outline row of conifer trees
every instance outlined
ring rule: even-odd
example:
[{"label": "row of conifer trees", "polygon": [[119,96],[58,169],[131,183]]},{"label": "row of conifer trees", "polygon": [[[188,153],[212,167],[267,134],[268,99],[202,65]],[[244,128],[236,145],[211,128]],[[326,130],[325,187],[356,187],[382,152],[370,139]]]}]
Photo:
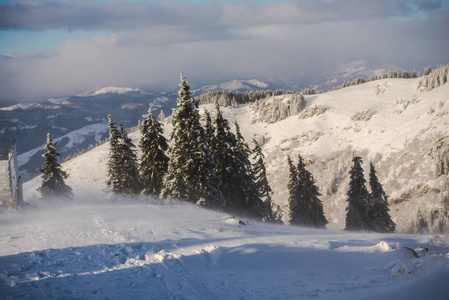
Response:
[{"label": "row of conifer trees", "polygon": [[[384,190],[377,177],[374,165],[370,162],[369,184],[371,189],[371,193],[368,192],[362,166],[362,161],[361,157],[354,155],[353,160],[353,165],[350,171],[350,181],[347,196],[348,205],[346,209],[346,230],[359,230],[391,233],[395,231],[396,226],[389,215],[388,198]],[[298,162],[296,167],[288,156],[289,176],[288,186],[289,196],[288,202],[289,210],[289,218],[290,224],[313,227],[324,228],[328,222],[324,215],[322,202],[318,199],[320,195],[318,187],[315,184],[313,176],[307,169],[302,157],[298,154]]]},{"label": "row of conifer trees", "polygon": [[[235,123],[235,135],[231,130],[229,123],[223,116],[217,102],[215,119],[206,111],[205,126],[201,126],[198,104],[191,95],[185,78],[182,74],[178,101],[172,117],[173,130],[170,136],[170,146],[163,134],[162,124],[155,119],[151,108],[141,124],[141,135],[139,146],[142,153],[139,163],[134,145],[123,125],[118,129],[111,115],[109,115],[110,143],[109,160],[107,164],[108,186],[113,193],[127,196],[142,195],[185,200],[204,206],[247,216],[266,221],[281,223],[282,215],[279,207],[273,204],[271,197],[272,192],[267,179],[263,153],[259,144],[254,140],[254,148],[250,150],[241,133],[239,126]],[[374,164],[370,164],[370,183],[371,193],[366,189],[361,157],[354,156],[350,177],[346,223],[346,230],[362,230],[382,232],[395,232],[395,225],[389,215],[387,196],[377,178]],[[325,217],[319,191],[312,174],[307,170],[303,159],[299,154],[297,166],[288,156],[288,162],[290,174],[288,183],[289,197],[289,224],[324,228],[328,222]],[[63,182],[69,175],[62,170],[57,160],[58,154],[52,136],[48,133],[44,165],[41,170],[43,181],[39,189],[44,197],[71,196],[71,189]]]},{"label": "row of conifer trees", "polygon": [[[141,124],[141,138],[139,144],[142,154],[139,164],[134,145],[121,124],[121,133],[117,128],[113,119],[109,115],[110,143],[109,161],[107,165],[108,179],[107,184],[112,192],[122,195],[136,195],[141,194],[164,198],[185,200],[204,206],[223,210],[230,213],[241,214],[261,220],[279,222],[281,217],[271,200],[271,189],[266,178],[264,159],[260,146],[255,142],[255,147],[251,150],[241,134],[239,126],[236,122],[234,134],[227,120],[223,116],[217,103],[216,108],[216,116],[214,121],[206,111],[206,125],[202,126],[197,102],[192,96],[185,78],[181,73],[181,82],[177,106],[172,115],[173,130],[169,138],[170,144],[163,135],[162,124],[154,118],[151,108]],[[251,155],[255,163],[251,164]]]}]

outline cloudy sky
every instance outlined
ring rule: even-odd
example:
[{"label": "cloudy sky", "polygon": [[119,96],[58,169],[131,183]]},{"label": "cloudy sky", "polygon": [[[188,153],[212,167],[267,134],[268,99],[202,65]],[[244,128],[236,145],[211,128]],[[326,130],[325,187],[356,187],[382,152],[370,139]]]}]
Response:
[{"label": "cloudy sky", "polygon": [[395,65],[409,70],[449,63],[449,0],[304,0],[220,1],[192,0],[150,1],[136,0],[84,1],[62,0],[30,0],[6,1],[0,0],[0,101],[41,101],[50,96],[62,96],[106,86],[142,87],[157,90],[177,90],[179,71],[183,71],[192,87],[235,79],[277,79],[300,83],[307,74],[357,60],[365,60],[374,66],[386,64]]}]

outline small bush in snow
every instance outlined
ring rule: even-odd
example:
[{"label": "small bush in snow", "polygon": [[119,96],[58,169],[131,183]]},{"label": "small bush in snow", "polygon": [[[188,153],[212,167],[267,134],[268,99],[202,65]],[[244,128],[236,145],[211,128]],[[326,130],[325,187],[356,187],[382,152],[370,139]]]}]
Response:
[{"label": "small bush in snow", "polygon": [[315,105],[309,107],[303,111],[301,113],[299,116],[300,119],[304,119],[309,118],[314,116],[318,116],[325,113],[327,110],[328,109],[323,107]]},{"label": "small bush in snow", "polygon": [[375,113],[376,112],[370,109],[365,111],[355,113],[351,118],[352,121],[369,121]]}]

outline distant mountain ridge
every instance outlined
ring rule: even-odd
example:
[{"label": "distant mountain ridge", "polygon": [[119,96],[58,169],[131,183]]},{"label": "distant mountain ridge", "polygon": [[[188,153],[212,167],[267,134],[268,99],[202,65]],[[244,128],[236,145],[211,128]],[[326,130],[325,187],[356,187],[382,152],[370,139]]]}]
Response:
[{"label": "distant mountain ridge", "polygon": [[[419,82],[425,78],[404,79],[400,78],[387,78],[325,93],[304,96],[305,103],[299,107],[294,106],[298,94],[282,94],[262,99],[249,104],[221,107],[223,115],[233,127],[234,121],[239,122],[241,133],[251,148],[253,138],[262,145],[267,169],[267,177],[273,192],[272,199],[284,209],[284,214],[288,214],[287,201],[289,196],[287,186],[289,174],[287,162],[288,156],[297,161],[298,153],[303,157],[307,170],[311,172],[320,191],[326,217],[329,221],[328,229],[344,229],[347,203],[347,192],[353,155],[362,156],[365,178],[368,182],[369,163],[373,161],[379,180],[388,196],[391,215],[399,232],[440,234],[449,232],[449,223],[447,217],[449,210],[449,136],[446,129],[449,119],[449,83],[429,91],[418,89]],[[76,178],[68,179],[69,185],[77,185],[78,190],[90,190],[92,185],[103,194],[106,189],[105,182],[108,145],[103,145],[64,164],[64,168]],[[214,103],[199,106],[200,113],[207,109],[214,119],[215,113]],[[164,122],[165,135],[169,137],[172,127],[168,117]],[[85,172],[79,165],[95,165],[95,173]],[[140,136],[139,132],[130,134],[137,146]],[[33,185],[37,186],[40,180],[36,178]]]},{"label": "distant mountain ridge", "polygon": [[347,82],[358,77],[368,78],[374,75],[378,75],[379,76],[390,71],[403,71],[403,68],[393,65],[386,64],[372,65],[364,60],[359,60],[351,62],[345,64],[315,72],[308,76],[307,83],[308,85],[324,92],[332,89],[333,87],[341,85],[343,82]]},{"label": "distant mountain ridge", "polygon": [[46,133],[51,133],[59,141],[58,148],[63,158],[84,149],[91,147],[108,136],[107,116],[111,113],[118,124],[122,123],[128,128],[136,125],[151,106],[158,113],[162,110],[164,114],[169,115],[176,102],[177,94],[161,93],[146,90],[114,87],[108,87],[68,97],[51,98],[41,103],[29,104],[17,104],[12,106],[0,108],[0,149],[8,149],[11,140],[17,139],[20,170],[25,180],[35,176],[42,164],[42,156]]},{"label": "distant mountain ridge", "polygon": [[198,89],[194,90],[195,95],[200,94],[206,92],[223,90],[224,91],[242,92],[269,89],[270,85],[262,81],[255,79],[250,80],[235,80],[227,82],[211,85],[207,85]]},{"label": "distant mountain ridge", "polygon": [[[60,152],[63,157],[93,146],[100,140],[108,136],[106,120],[108,114],[112,114],[117,123],[123,123],[127,127],[135,126],[151,105],[158,113],[162,110],[166,116],[170,115],[172,110],[176,106],[177,92],[159,92],[143,89],[115,86],[110,86],[84,92],[71,96],[51,98],[41,103],[24,103],[0,108],[0,150],[7,150],[11,141],[17,138],[18,153],[28,153],[29,161],[21,160],[21,170],[24,174],[25,180],[37,174],[37,170],[41,165],[42,158],[40,156],[47,131],[61,140],[59,146],[64,150]],[[318,90],[326,91],[335,86],[359,76],[367,77],[387,71],[389,66],[379,67],[372,67],[365,61],[357,61],[344,65],[308,75],[306,79],[300,79],[295,83],[281,79],[261,79],[235,80],[201,87],[192,90],[195,97],[207,92],[220,90],[236,92],[242,92],[263,90],[290,89],[301,90],[312,86]],[[70,131],[84,132],[86,138],[82,139],[78,133],[76,142],[71,142]],[[29,151],[35,154],[30,156]]]}]

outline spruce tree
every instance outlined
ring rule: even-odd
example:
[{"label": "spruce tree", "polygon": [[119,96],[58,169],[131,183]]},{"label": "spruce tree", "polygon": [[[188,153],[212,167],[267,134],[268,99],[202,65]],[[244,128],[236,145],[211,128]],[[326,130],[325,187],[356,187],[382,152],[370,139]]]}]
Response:
[{"label": "spruce tree", "polygon": [[141,140],[140,138],[139,146],[142,152],[141,162],[139,168],[141,181],[144,187],[143,194],[155,196],[159,196],[163,186],[163,179],[167,171],[169,159],[166,154],[165,154],[168,148],[168,144],[166,139],[163,135],[163,131],[162,124],[155,120],[151,107],[145,116],[141,126]]},{"label": "spruce tree", "polygon": [[383,189],[383,188],[377,177],[375,168],[372,162],[370,162],[369,185],[370,183],[372,203],[370,209],[369,216],[371,229],[377,232],[385,232],[392,233],[395,231],[396,225],[392,220],[389,214],[388,197]]},{"label": "spruce tree", "polygon": [[236,185],[238,179],[234,160],[237,142],[235,136],[231,131],[228,121],[223,116],[220,110],[217,101],[216,104],[216,109],[215,128],[209,120],[206,113],[206,133],[209,135],[210,141],[209,147],[211,155],[215,163],[214,173],[216,174],[218,187],[226,200],[226,207],[228,210],[232,207],[241,205],[236,200],[242,192],[238,190],[239,185]]},{"label": "spruce tree", "polygon": [[122,162],[120,145],[122,138],[120,133],[118,130],[112,117],[112,115],[108,115],[109,125],[109,159],[107,165],[107,173],[108,179],[106,183],[109,189],[114,193],[121,193],[121,160]]},{"label": "spruce tree", "polygon": [[250,160],[251,151],[242,134],[241,135],[239,123],[235,122],[236,151],[234,155],[234,163],[237,167],[235,169],[239,178],[238,182],[243,192],[242,196],[244,196],[242,203],[247,215],[257,219],[264,219],[265,205],[261,198],[255,182],[256,180],[252,172],[252,166]]},{"label": "spruce tree", "polygon": [[[259,196],[251,170],[251,164],[249,160],[249,148],[244,141],[237,124],[237,135],[232,132],[228,122],[223,116],[217,101],[216,108],[215,129],[208,131],[216,133],[211,135],[210,150],[212,156],[216,164],[214,171],[217,176],[217,181],[218,187],[223,194],[223,198],[227,201],[223,209],[229,213],[240,214],[262,220],[264,212],[263,203]],[[207,128],[213,127],[210,124]]]},{"label": "spruce tree", "polygon": [[324,214],[323,205],[321,201],[318,197],[321,196],[318,188],[315,183],[313,176],[309,171],[305,170],[306,175],[305,176],[305,192],[309,205],[310,226],[313,226],[319,228],[325,228],[325,226],[328,222]]},{"label": "spruce tree", "polygon": [[324,215],[323,207],[322,203],[318,197],[321,195],[318,188],[315,184],[313,176],[305,167],[305,163],[301,155],[298,155],[298,163],[296,169],[290,159],[289,157],[289,164],[293,165],[290,168],[295,168],[294,172],[293,175],[296,174],[296,183],[289,183],[289,186],[294,186],[292,197],[289,202],[290,206],[290,224],[305,226],[311,226],[320,228],[324,228],[327,223],[328,223]]},{"label": "spruce tree", "polygon": [[307,173],[306,173],[304,161],[300,155],[298,155],[298,163],[296,167],[296,203],[293,209],[290,209],[291,215],[290,224],[305,226],[310,226],[312,222],[311,221],[311,217],[309,214],[309,208],[310,204],[307,198],[305,180],[306,182]]},{"label": "spruce tree", "polygon": [[65,184],[64,180],[68,178],[68,174],[62,170],[61,166],[58,162],[58,158],[60,155],[56,150],[57,143],[53,143],[53,136],[48,132],[46,144],[44,148],[47,152],[42,156],[46,159],[40,171],[42,174],[42,181],[41,185],[38,189],[41,193],[42,197],[46,199],[50,199],[58,197],[66,198],[72,196],[72,190],[69,186]]},{"label": "spruce tree", "polygon": [[289,218],[290,224],[296,224],[296,213],[298,210],[298,194],[299,190],[298,181],[298,174],[297,169],[294,165],[289,155],[288,157],[289,177],[287,185],[288,190],[289,194],[288,200],[289,214]]},{"label": "spruce tree", "polygon": [[346,217],[346,230],[370,230],[371,228],[369,222],[370,196],[365,185],[366,181],[364,177],[364,172],[362,166],[363,161],[361,157],[354,155],[353,158],[353,165],[350,171],[350,179],[349,188],[347,193],[348,199],[348,205],[346,209],[347,212]]},{"label": "spruce tree", "polygon": [[137,157],[135,149],[135,146],[132,141],[128,136],[123,124],[121,124],[121,141],[119,144],[119,150],[121,158],[120,163],[120,167],[121,171],[120,176],[120,180],[121,184],[120,189],[120,194],[129,196],[136,195],[140,193],[142,189],[142,185],[140,181],[139,176]]},{"label": "spruce tree", "polygon": [[255,179],[255,185],[259,193],[260,198],[264,203],[264,215],[263,219],[264,221],[280,223],[281,221],[280,208],[273,203],[271,196],[273,192],[271,188],[267,179],[267,174],[262,149],[255,139],[253,139],[254,147],[252,150],[254,163],[252,166],[252,172]]},{"label": "spruce tree", "polygon": [[213,171],[215,164],[210,154],[204,129],[200,123],[200,118],[196,102],[190,92],[190,88],[187,83],[183,74],[181,73],[181,79],[179,95],[177,102],[177,107],[174,111],[172,117],[173,130],[170,136],[171,143],[168,151],[170,159],[168,166],[167,173],[164,179],[164,187],[161,193],[162,196],[167,198],[182,199],[210,207],[221,207],[223,204],[223,199],[221,193],[216,187],[216,182],[217,178]]},{"label": "spruce tree", "polygon": [[215,129],[212,123],[212,119],[210,114],[206,109],[205,112],[205,122],[206,120],[205,128],[206,142],[207,142],[210,147],[214,138]]}]

